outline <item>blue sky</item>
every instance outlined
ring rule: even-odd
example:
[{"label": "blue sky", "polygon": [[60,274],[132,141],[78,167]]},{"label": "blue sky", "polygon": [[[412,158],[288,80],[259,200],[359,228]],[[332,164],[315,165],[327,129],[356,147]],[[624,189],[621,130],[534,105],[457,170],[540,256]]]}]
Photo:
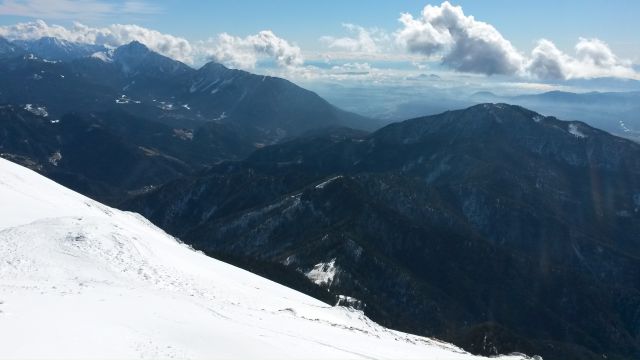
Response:
[{"label": "blue sky", "polygon": [[[33,38],[41,36],[57,36],[73,41],[100,42],[113,47],[132,40],[143,41],[152,49],[195,66],[212,59],[228,66],[294,78],[327,77],[336,80],[347,79],[385,81],[427,72],[452,77],[482,76],[495,81],[550,83],[570,79],[608,76],[639,78],[637,67],[640,62],[640,2],[636,0],[558,0],[519,1],[497,0],[443,2],[422,0],[385,1],[345,0],[306,1],[302,0],[228,0],[206,1],[182,0],[151,1],[147,0],[0,0],[0,35],[9,38]],[[401,13],[411,14],[400,21]],[[84,25],[80,28],[74,26],[75,21]],[[427,4],[429,10],[421,14]]]},{"label": "blue sky", "polygon": [[[315,1],[293,0],[263,1],[255,0],[227,0],[223,1],[168,1],[162,3],[169,12],[149,21],[148,25],[191,38],[204,38],[220,32],[228,32],[245,35],[269,28],[286,39],[290,39],[302,46],[312,48],[318,46],[318,38],[327,34],[341,35],[341,23],[352,23],[367,27],[377,27],[393,31],[398,27],[398,18],[401,12],[419,13],[426,4],[439,4],[439,1],[409,0],[398,1],[332,0]],[[549,38],[563,48],[569,49],[579,37],[597,37],[609,43],[619,54],[634,57],[640,56],[640,1],[634,0],[611,1],[593,0],[547,0],[525,1],[501,0],[451,1],[456,5],[461,5],[465,12],[478,19],[492,24],[519,48],[530,49],[538,38]]]},{"label": "blue sky", "polygon": [[[342,23],[352,23],[367,27],[378,27],[392,31],[397,28],[399,14],[403,12],[417,13],[428,3],[439,5],[439,1],[409,0],[398,1],[332,0],[315,1],[295,0],[219,0],[211,1],[189,0],[146,1],[150,7],[156,8],[151,14],[122,14],[99,17],[86,16],[72,19],[50,18],[44,20],[67,25],[73,20],[96,26],[103,26],[114,22],[123,23],[134,23],[191,39],[205,39],[221,32],[246,35],[267,29],[306,48],[317,47],[320,36],[331,34],[340,35]],[[451,1],[455,5],[461,5],[466,13],[493,25],[518,48],[531,49],[538,38],[550,38],[560,47],[568,50],[579,37],[596,37],[606,41],[619,55],[636,59],[640,56],[640,2],[633,0],[562,0],[511,1],[507,0]],[[7,25],[21,21],[29,20],[31,16],[13,16],[1,14],[0,25]],[[118,1],[104,1],[104,3],[116,4],[123,3]],[[54,7],[57,0],[47,0],[51,3]],[[7,4],[13,1],[0,1]]]}]

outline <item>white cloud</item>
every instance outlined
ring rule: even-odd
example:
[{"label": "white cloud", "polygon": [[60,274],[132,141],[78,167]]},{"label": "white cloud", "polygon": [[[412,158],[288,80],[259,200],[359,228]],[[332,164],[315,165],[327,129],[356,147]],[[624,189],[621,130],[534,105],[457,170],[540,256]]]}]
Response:
[{"label": "white cloud", "polygon": [[277,36],[272,31],[266,30],[253,35],[250,35],[244,38],[230,35],[226,33],[222,33],[216,38],[200,43],[201,51],[208,57],[216,61],[232,67],[247,69],[254,69],[260,57],[266,57],[274,59],[279,66],[286,67],[295,67],[303,65],[304,59],[300,48]]},{"label": "white cloud", "polygon": [[194,50],[189,42],[185,39],[135,25],[114,24],[101,28],[90,27],[79,23],[74,23],[73,27],[69,28],[57,25],[50,25],[41,19],[31,22],[21,23],[0,27],[0,36],[13,40],[17,39],[22,40],[38,39],[42,37],[54,37],[74,42],[105,45],[115,47],[128,43],[135,40],[143,43],[151,49],[166,56],[188,63],[194,63]]},{"label": "white cloud", "polygon": [[440,60],[442,64],[456,71],[492,75],[497,74],[522,76],[550,80],[577,78],[587,78],[609,76],[639,78],[631,62],[619,59],[602,40],[580,38],[575,48],[575,57],[566,54],[556,47],[554,43],[546,39],[540,39],[529,56],[523,55],[493,26],[465,14],[460,6],[453,6],[446,0],[439,6],[426,5],[419,17],[415,17],[410,14],[402,14],[399,20],[403,25],[395,34],[396,41],[409,52],[421,54],[430,58]]},{"label": "white cloud", "polygon": [[575,56],[567,55],[557,48],[551,41],[544,39],[540,40],[532,52],[531,58],[526,67],[526,71],[533,76],[542,79],[562,79],[603,77],[608,76],[638,78],[638,73],[634,70],[631,62],[619,59],[611,50],[606,43],[598,39],[592,39],[580,38],[575,47]]},{"label": "white cloud", "polygon": [[405,47],[408,51],[429,56],[439,55],[443,64],[458,71],[491,75],[496,74],[516,74],[521,70],[524,58],[492,25],[475,20],[473,16],[466,16],[460,6],[454,6],[446,1],[439,6],[428,5],[424,8],[420,17],[415,18],[410,14],[402,14],[399,20],[404,26],[396,32],[396,41]]},{"label": "white cloud", "polygon": [[86,19],[117,15],[142,15],[155,14],[161,11],[159,7],[143,1],[122,1],[118,2],[95,0],[2,0],[0,3],[0,15],[8,15],[48,19]]},{"label": "white cloud", "polygon": [[570,63],[570,58],[557,48],[554,43],[545,39],[541,39],[531,53],[531,58],[527,66],[528,72],[538,78],[545,79],[564,79],[566,76],[567,70],[564,65]]}]

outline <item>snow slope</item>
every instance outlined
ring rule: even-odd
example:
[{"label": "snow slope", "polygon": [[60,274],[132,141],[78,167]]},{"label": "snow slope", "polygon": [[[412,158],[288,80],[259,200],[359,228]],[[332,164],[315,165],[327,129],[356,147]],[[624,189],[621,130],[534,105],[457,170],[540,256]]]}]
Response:
[{"label": "snow slope", "polygon": [[[449,344],[386,329],[374,323],[358,311],[341,307],[332,307],[307,296],[235,267],[210,258],[183,245],[138,215],[109,208],[63,187],[23,167],[0,158],[0,358],[110,358],[303,359],[356,359],[360,358],[401,359],[478,359]],[[503,359],[523,359],[516,355]]]}]

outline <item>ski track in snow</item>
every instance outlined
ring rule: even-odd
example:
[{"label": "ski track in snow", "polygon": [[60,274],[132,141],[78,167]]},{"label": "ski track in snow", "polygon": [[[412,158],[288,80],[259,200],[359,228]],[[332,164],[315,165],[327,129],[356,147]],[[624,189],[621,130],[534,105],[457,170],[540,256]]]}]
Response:
[{"label": "ski track in snow", "polygon": [[[235,267],[208,257],[180,243],[139,215],[110,208],[71,191],[19,165],[0,159],[0,312],[0,358],[63,358],[70,359],[121,358],[292,359],[479,359],[450,344],[386,329],[369,320],[362,312],[342,307],[334,307]],[[503,359],[523,359],[518,356],[510,356]]]}]

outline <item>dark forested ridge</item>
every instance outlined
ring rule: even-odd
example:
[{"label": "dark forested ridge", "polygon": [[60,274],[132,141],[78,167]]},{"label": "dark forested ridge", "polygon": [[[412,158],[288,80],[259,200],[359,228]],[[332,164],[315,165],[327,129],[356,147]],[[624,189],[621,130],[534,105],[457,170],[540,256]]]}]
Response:
[{"label": "dark forested ridge", "polygon": [[[371,129],[376,127],[375,121],[336,108],[314,93],[283,79],[229,69],[217,63],[209,63],[196,70],[180,62],[153,52],[137,41],[112,50],[49,38],[36,41],[0,41],[0,128],[0,152],[4,157],[36,169],[69,187],[111,204],[116,204],[129,195],[200,170],[220,161],[244,158],[254,150],[313,130],[341,126]],[[52,157],[60,157],[54,164],[48,160]]]},{"label": "dark forested ridge", "polygon": [[640,229],[640,146],[578,122],[566,122],[543,116],[520,107],[501,104],[484,104],[465,109],[390,125],[370,135],[341,130],[302,137],[256,151],[244,161],[219,164],[201,175],[171,182],[126,204],[197,248],[286,265],[293,271],[305,273],[335,265],[335,277],[320,284],[334,293],[351,296],[364,302],[367,315],[388,326],[452,341],[474,352],[489,355],[519,351],[552,359],[633,358],[639,354],[637,311],[639,303],[640,247],[636,235]]}]

